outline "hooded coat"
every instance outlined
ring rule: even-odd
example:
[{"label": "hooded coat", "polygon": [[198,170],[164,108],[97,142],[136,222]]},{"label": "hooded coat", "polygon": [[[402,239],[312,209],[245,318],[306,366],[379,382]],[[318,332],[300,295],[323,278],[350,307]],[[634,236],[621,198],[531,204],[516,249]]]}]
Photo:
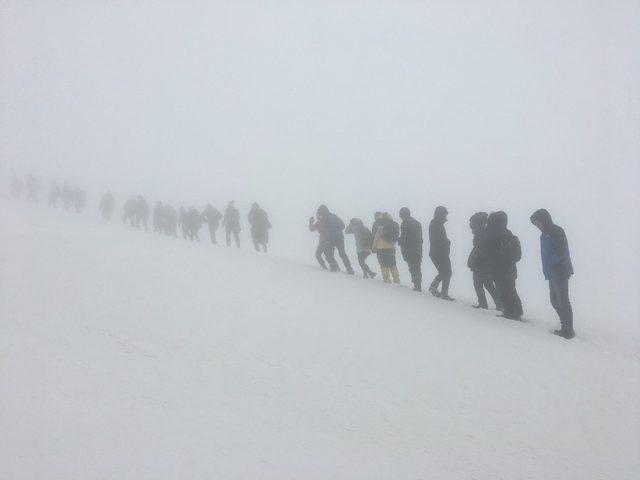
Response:
[{"label": "hooded coat", "polygon": [[447,237],[444,225],[446,220],[447,210],[443,207],[440,206],[435,209],[434,216],[429,225],[429,233],[430,245],[429,256],[432,258],[444,258],[449,256],[450,252],[450,241]]},{"label": "hooded coat", "polygon": [[385,230],[388,232],[399,232],[399,227],[388,212],[384,212],[375,220],[372,230],[374,235],[373,246],[372,248],[375,253],[381,250],[395,250],[395,241],[393,242],[388,240],[389,236],[385,234]]},{"label": "hooded coat", "polygon": [[318,216],[327,240],[328,241],[334,243],[338,243],[344,240],[344,236],[343,232],[345,228],[344,222],[336,215],[330,212],[326,206],[323,205],[318,208]]},{"label": "hooded coat", "polygon": [[252,234],[256,240],[266,243],[268,240],[268,231],[271,227],[266,211],[258,206],[256,203],[251,208],[248,217],[248,221],[251,227]]},{"label": "hooded coat", "polygon": [[488,246],[489,241],[486,229],[486,225],[488,214],[484,212],[479,212],[470,217],[470,224],[473,234],[473,247],[468,258],[467,264],[471,271],[472,271],[481,278],[491,278],[491,267]]},{"label": "hooded coat", "polygon": [[506,213],[502,211],[498,211],[489,215],[487,222],[488,252],[492,275],[497,277],[517,279],[517,270],[516,263],[522,258],[521,246],[518,238],[507,228],[508,218]]},{"label": "hooded coat", "polygon": [[400,237],[398,242],[400,246],[402,255],[405,260],[412,259],[422,258],[423,252],[423,237],[422,224],[411,216],[404,218],[400,227]]},{"label": "hooded coat", "polygon": [[559,226],[554,224],[551,216],[547,210],[543,209],[538,209],[530,218],[532,223],[541,223],[543,227],[540,238],[541,250],[541,255],[544,277],[548,280],[554,278],[568,278],[574,273],[566,235],[563,229]]},{"label": "hooded coat", "polygon": [[373,234],[363,223],[361,219],[353,219],[346,228],[344,232],[346,234],[353,234],[356,242],[356,248],[358,253],[370,253],[372,248],[373,240]]}]

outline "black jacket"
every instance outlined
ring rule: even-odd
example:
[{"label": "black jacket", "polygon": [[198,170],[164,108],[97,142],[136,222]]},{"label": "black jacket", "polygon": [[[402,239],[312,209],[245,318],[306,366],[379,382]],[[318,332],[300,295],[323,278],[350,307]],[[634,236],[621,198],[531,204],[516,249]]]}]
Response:
[{"label": "black jacket", "polygon": [[436,257],[440,258],[449,256],[450,252],[450,241],[447,237],[443,221],[439,219],[434,219],[430,222],[429,229],[430,248],[429,253],[430,257]]},{"label": "black jacket", "polygon": [[333,242],[342,240],[344,237],[343,231],[345,227],[344,223],[338,216],[334,214],[329,212],[321,218],[321,222],[324,228],[325,233],[328,240]]},{"label": "black jacket", "polygon": [[422,257],[423,251],[423,235],[421,223],[412,217],[410,217],[402,221],[400,229],[400,237],[398,242],[401,248],[401,252],[404,259]]},{"label": "black jacket", "polygon": [[485,228],[483,225],[482,227],[474,228],[473,247],[470,253],[467,264],[472,271],[478,275],[486,277],[491,277],[491,266],[489,252],[489,239]]}]

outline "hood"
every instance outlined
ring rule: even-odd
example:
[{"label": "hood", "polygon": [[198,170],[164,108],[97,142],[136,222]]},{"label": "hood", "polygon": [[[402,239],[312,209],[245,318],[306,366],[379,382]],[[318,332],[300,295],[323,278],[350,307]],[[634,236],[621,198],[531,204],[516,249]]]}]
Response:
[{"label": "hood", "polygon": [[507,214],[503,211],[497,211],[499,212],[494,212],[489,215],[487,221],[487,227],[492,230],[499,231],[505,231],[508,223],[508,219]]},{"label": "hood", "polygon": [[545,228],[547,228],[553,224],[552,218],[549,212],[545,209],[539,209],[533,213],[530,218],[532,224],[536,224],[534,223],[538,222],[542,223]]},{"label": "hood", "polygon": [[327,206],[325,205],[320,205],[317,210],[317,215],[318,217],[325,216],[329,214],[329,210]]},{"label": "hood", "polygon": [[448,215],[448,210],[443,206],[437,206],[435,210],[433,219],[437,221],[442,222],[446,221],[447,213]]},{"label": "hood", "polygon": [[350,220],[350,224],[356,226],[363,226],[363,222],[361,219],[357,218],[353,218]]},{"label": "hood", "polygon": [[382,214],[382,218],[386,220],[390,220],[393,221],[393,219],[389,212],[385,212],[383,213]]},{"label": "hood", "polygon": [[410,218],[411,217],[411,213],[409,209],[410,208],[404,207],[400,209],[399,214],[400,218],[404,220],[406,220]]},{"label": "hood", "polygon": [[488,215],[486,212],[478,212],[473,215],[470,218],[469,222],[470,226],[472,229],[476,229],[484,227],[487,223]]}]

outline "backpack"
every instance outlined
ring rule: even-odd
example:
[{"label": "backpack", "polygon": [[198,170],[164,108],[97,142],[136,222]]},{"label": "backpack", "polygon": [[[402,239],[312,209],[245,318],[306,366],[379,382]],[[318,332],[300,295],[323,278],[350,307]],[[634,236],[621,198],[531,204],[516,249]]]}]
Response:
[{"label": "backpack", "polygon": [[384,223],[381,235],[383,240],[389,243],[396,243],[398,240],[400,235],[398,222],[390,221]]}]

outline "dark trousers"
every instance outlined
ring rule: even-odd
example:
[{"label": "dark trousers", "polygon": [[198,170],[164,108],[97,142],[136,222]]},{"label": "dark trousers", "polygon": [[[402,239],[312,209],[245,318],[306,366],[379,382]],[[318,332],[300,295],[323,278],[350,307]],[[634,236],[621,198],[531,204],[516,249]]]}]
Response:
[{"label": "dark trousers", "polygon": [[213,244],[217,244],[216,233],[217,229],[217,225],[215,228],[209,227],[210,237],[212,245]]},{"label": "dark trousers", "polygon": [[411,280],[416,290],[421,289],[422,283],[422,274],[421,270],[422,256],[406,256],[405,259],[408,265],[409,271],[411,276]]},{"label": "dark trousers", "polygon": [[448,292],[450,281],[452,274],[451,264],[449,256],[437,257],[439,256],[430,256],[431,259],[438,272],[438,273],[430,285],[430,289],[437,289],[441,281],[442,285],[441,295],[446,296]]},{"label": "dark trousers", "polygon": [[327,269],[326,263],[325,262],[323,258],[323,254],[325,253],[326,249],[326,244],[321,242],[320,242],[317,247],[315,254],[315,256],[322,269]]},{"label": "dark trousers", "polygon": [[553,307],[559,315],[562,330],[564,331],[573,332],[573,313],[569,298],[568,278],[549,278],[550,299]]},{"label": "dark trousers", "polygon": [[520,318],[523,313],[522,303],[516,289],[516,279],[510,275],[506,276],[498,275],[494,278],[497,289],[500,293],[503,308],[504,308],[503,312],[505,316],[513,318]]},{"label": "dark trousers", "polygon": [[347,272],[353,272],[352,266],[348,257],[345,250],[344,238],[343,238],[328,241],[325,251],[325,256],[330,265],[330,268],[335,271],[336,270],[340,270],[334,254],[335,249],[337,249],[340,257],[344,265]]},{"label": "dark trousers", "polygon": [[480,275],[475,272],[473,274],[473,282],[478,300],[478,305],[482,308],[488,308],[487,300],[485,290],[488,291],[494,302],[498,310],[502,310],[502,303],[493,280],[485,275]]},{"label": "dark trousers", "polygon": [[370,254],[370,252],[358,252],[358,261],[361,268],[363,272],[364,277],[367,278],[372,278],[376,275],[374,273],[366,263],[366,259]]},{"label": "dark trousers", "polygon": [[239,230],[235,229],[226,228],[226,240],[227,246],[231,246],[231,236],[232,232],[235,240],[236,246],[238,249],[240,246]]}]

